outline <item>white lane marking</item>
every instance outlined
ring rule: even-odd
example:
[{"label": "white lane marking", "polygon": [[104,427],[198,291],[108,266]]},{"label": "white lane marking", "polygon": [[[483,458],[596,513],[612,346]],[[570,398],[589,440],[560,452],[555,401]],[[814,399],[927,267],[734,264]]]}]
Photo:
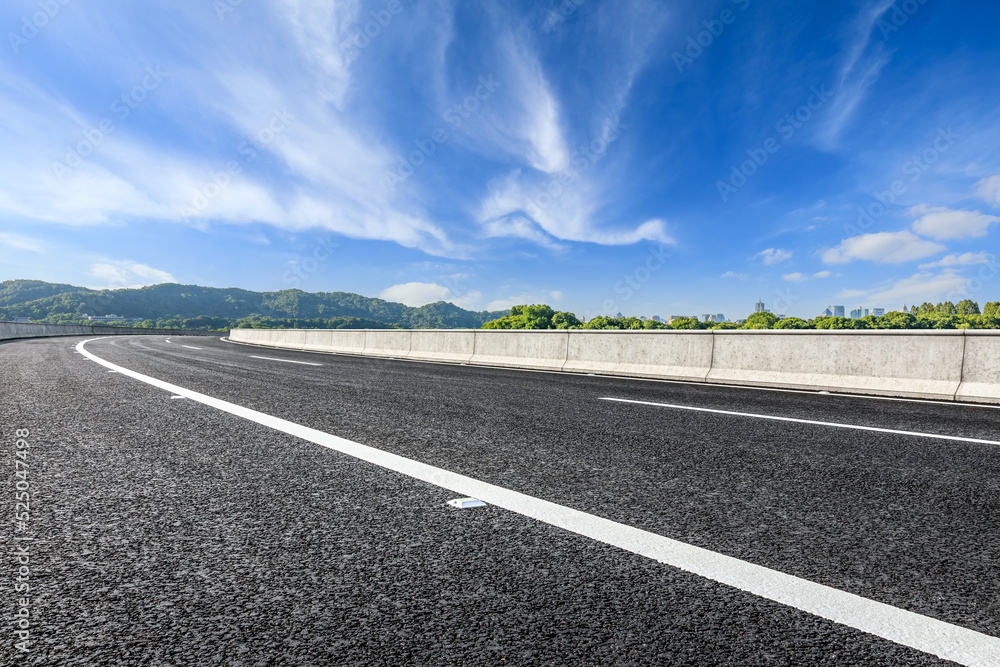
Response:
[{"label": "white lane marking", "polygon": [[182,347],[184,347],[190,349],[198,350],[202,350],[203,348],[186,345],[182,345]]},{"label": "white lane marking", "polygon": [[172,399],[186,399],[187,397],[180,395],[175,395],[170,397]]},{"label": "white lane marking", "polygon": [[397,455],[196,392],[113,364],[90,353],[84,347],[91,339],[78,343],[77,348],[93,361],[153,386],[347,455],[574,533],[657,561],[905,646],[971,667],[1000,667],[1000,639],[958,626],[675,540]]},{"label": "white lane marking", "polygon": [[[700,380],[675,380],[577,372],[476,365],[480,368],[504,371],[584,377],[597,377],[610,380],[694,386],[712,389],[745,390],[771,392],[817,395],[817,389],[796,389],[699,381]],[[965,408],[979,408],[1000,410],[1000,405],[964,401],[912,398],[841,392],[826,392],[831,398],[857,399],[929,404]],[[369,359],[385,359],[385,358],[342,352],[329,352],[314,350],[298,350],[311,354],[342,356]],[[408,363],[453,366],[456,362],[451,362],[411,359],[400,359]],[[241,342],[223,338],[226,343],[270,349],[276,349],[272,346]]]},{"label": "white lane marking", "polygon": [[306,365],[317,366],[322,366],[323,364],[308,362],[296,361],[276,358],[257,356],[251,355],[250,354],[251,358],[290,363]]},{"label": "white lane marking", "polygon": [[165,339],[166,344],[167,343],[171,343],[171,341],[168,337],[168,339]]},{"label": "white lane marking", "polygon": [[885,433],[935,439],[990,445],[1000,445],[1000,441],[995,441],[957,436],[874,427],[833,422],[826,422],[752,413],[747,413],[683,405],[662,403],[607,397],[603,397],[599,400],[693,411],[769,420],[856,430]]}]

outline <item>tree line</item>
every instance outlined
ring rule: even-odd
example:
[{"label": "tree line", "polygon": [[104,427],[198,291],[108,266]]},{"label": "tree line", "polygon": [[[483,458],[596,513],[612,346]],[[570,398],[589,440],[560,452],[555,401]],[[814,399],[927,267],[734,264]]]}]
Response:
[{"label": "tree line", "polygon": [[509,314],[483,324],[482,329],[591,329],[614,330],[719,330],[752,329],[758,330],[807,329],[1000,329],[1000,302],[988,302],[981,311],[977,303],[967,299],[955,304],[949,301],[936,304],[927,303],[902,311],[889,312],[884,315],[859,318],[829,317],[821,316],[806,320],[796,317],[781,318],[769,312],[760,312],[749,315],[743,322],[704,322],[695,317],[678,317],[669,323],[634,317],[616,317],[598,316],[586,321],[579,320],[573,313],[556,311],[547,305],[520,305],[512,307]]}]

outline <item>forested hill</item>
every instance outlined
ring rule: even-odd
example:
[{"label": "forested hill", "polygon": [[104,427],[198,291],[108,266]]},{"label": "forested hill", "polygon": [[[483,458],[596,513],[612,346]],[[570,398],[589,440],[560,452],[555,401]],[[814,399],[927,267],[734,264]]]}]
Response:
[{"label": "forested hill", "polygon": [[0,281],[0,320],[11,320],[17,317],[52,323],[76,322],[84,315],[116,315],[159,323],[169,322],[182,323],[199,328],[224,328],[230,326],[300,326],[309,328],[382,325],[405,328],[477,328],[485,322],[501,316],[507,312],[471,312],[446,302],[439,302],[416,308],[345,292],[309,293],[296,289],[262,293],[234,288],[213,288],[189,285],[163,284],[134,289],[95,290],[69,285],[27,280]]}]

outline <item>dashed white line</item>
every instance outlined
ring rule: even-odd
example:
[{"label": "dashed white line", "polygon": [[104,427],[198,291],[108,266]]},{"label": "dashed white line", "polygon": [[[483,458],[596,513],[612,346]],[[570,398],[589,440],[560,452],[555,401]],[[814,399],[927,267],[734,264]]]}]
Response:
[{"label": "dashed white line", "polygon": [[250,355],[251,358],[274,361],[297,364],[315,366],[322,366],[323,364],[308,362],[296,361],[277,358],[266,357]]},{"label": "dashed white line", "polygon": [[948,435],[883,428],[832,422],[827,422],[769,415],[731,411],[675,404],[662,403],[607,397],[602,397],[600,400],[649,406],[751,418],[822,426],[902,435],[925,438],[991,445],[1000,445],[1000,441],[996,441]]},{"label": "dashed white line", "polygon": [[190,349],[198,350],[202,350],[203,348],[186,345],[182,345],[182,347]]},{"label": "dashed white line", "polygon": [[347,455],[563,529],[835,622],[969,667],[1000,667],[1000,639],[981,633],[705,549],[410,459],[190,390],[113,364],[90,353],[84,347],[89,340],[76,345],[82,354],[100,364],[153,386]]}]

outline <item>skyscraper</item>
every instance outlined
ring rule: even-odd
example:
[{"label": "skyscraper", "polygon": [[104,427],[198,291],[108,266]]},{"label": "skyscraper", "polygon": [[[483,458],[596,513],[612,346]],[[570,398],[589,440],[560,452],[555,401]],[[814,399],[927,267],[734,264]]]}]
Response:
[{"label": "skyscraper", "polygon": [[766,310],[765,305],[763,301],[759,300],[755,305],[755,313],[766,312]]}]

